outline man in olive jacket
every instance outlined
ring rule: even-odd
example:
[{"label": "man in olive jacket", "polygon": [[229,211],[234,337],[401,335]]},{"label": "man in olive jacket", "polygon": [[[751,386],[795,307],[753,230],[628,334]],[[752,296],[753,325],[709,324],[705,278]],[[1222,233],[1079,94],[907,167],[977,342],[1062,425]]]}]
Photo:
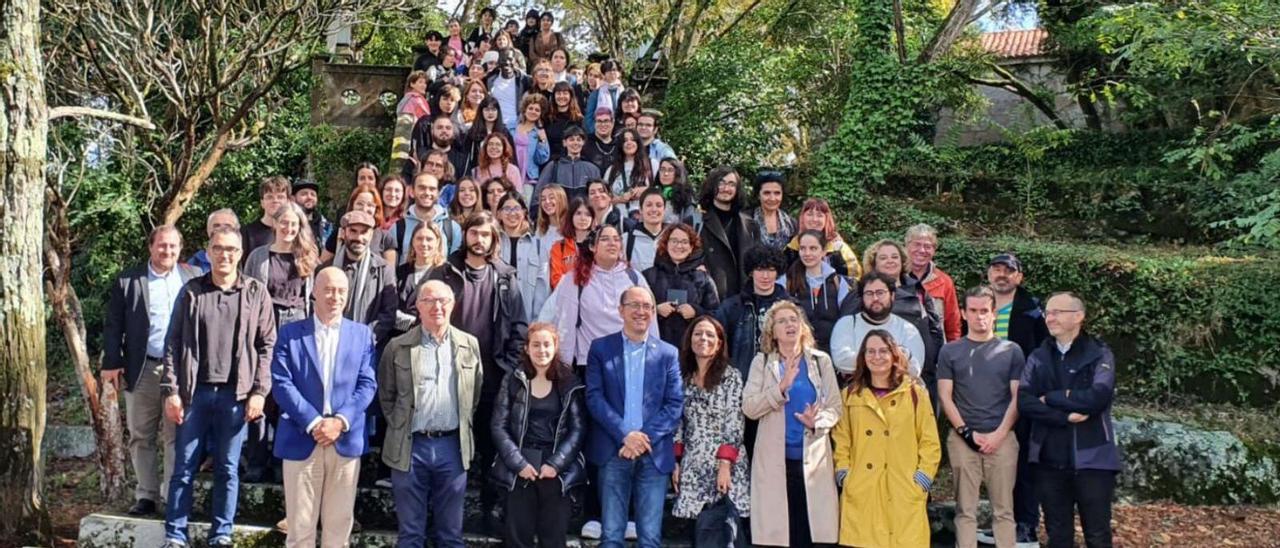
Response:
[{"label": "man in olive jacket", "polygon": [[[425,546],[427,530],[431,530],[435,546],[463,547],[462,527],[467,471],[473,454],[473,416],[479,400],[483,377],[478,343],[475,337],[449,325],[455,296],[448,285],[438,280],[429,280],[421,286],[416,303],[422,326],[391,340],[383,352],[378,369],[379,402],[388,424],[381,458],[392,469],[391,478],[398,523],[398,546]],[[428,528],[428,514],[435,522]]]}]

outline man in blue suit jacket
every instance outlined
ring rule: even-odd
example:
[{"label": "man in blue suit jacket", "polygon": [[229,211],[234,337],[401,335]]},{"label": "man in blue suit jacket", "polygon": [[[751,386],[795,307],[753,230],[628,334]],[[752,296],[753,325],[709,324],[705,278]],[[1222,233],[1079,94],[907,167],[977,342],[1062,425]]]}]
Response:
[{"label": "man in blue suit jacket", "polygon": [[365,411],[376,395],[374,335],[369,327],[343,318],[349,289],[346,273],[335,267],[328,267],[317,273],[314,292],[316,300],[313,317],[281,326],[272,364],[272,394],[282,412],[274,447],[275,456],[283,460],[287,532],[286,545],[314,547],[318,519],[324,522],[322,547],[345,547],[350,536],[360,459],[367,447],[364,423]]},{"label": "man in blue suit jacket", "polygon": [[595,339],[588,353],[586,400],[592,418],[587,450],[588,459],[600,468],[599,479],[602,510],[602,548],[622,547],[633,490],[636,502],[635,517],[639,546],[660,547],[664,500],[668,482],[675,464],[673,434],[682,416],[683,392],[677,349],[648,333],[655,309],[654,298],[647,288],[636,286],[623,291],[618,310],[624,321],[624,331]]}]

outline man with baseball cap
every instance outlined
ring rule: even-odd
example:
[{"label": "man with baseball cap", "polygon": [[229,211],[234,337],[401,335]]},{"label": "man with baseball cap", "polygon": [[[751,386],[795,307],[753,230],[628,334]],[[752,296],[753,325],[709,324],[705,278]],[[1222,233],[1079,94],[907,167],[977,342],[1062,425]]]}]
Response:
[{"label": "man with baseball cap", "polygon": [[386,342],[395,322],[395,313],[398,303],[395,286],[394,267],[387,264],[380,255],[369,251],[369,246],[376,224],[374,217],[366,212],[354,209],[342,216],[341,224],[342,253],[335,255],[327,266],[335,266],[343,270],[349,281],[349,294],[343,316],[352,321],[369,326],[373,331],[379,347]]},{"label": "man with baseball cap", "polygon": [[[990,260],[987,272],[987,282],[996,295],[995,337],[1012,341],[1021,348],[1024,356],[1029,356],[1049,336],[1040,302],[1021,286],[1024,279],[1024,266],[1015,254],[1006,252],[995,256]],[[1036,543],[1040,512],[1038,501],[1034,492],[1034,470],[1027,462],[1029,443],[1029,420],[1019,415],[1014,431],[1020,447],[1014,491],[1014,513],[1018,546],[1031,546]],[[995,544],[995,538],[989,531],[979,530],[977,538],[980,543]]]},{"label": "man with baseball cap", "polygon": [[312,233],[316,239],[317,247],[323,249],[325,243],[332,233],[333,223],[325,217],[322,211],[318,208],[319,186],[313,179],[299,178],[293,181],[291,191],[293,201],[303,209],[312,228]]}]

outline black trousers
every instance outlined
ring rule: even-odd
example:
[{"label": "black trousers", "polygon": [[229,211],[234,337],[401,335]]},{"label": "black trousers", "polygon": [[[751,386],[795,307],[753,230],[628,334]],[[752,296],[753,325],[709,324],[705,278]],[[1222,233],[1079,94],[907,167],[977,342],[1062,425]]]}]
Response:
[{"label": "black trousers", "polygon": [[[501,499],[500,488],[489,480],[489,475],[496,453],[496,448],[491,433],[490,426],[498,390],[496,385],[491,392],[483,390],[477,407],[474,414],[474,424],[477,432],[473,437],[475,444],[475,456],[470,468],[471,474],[477,478],[480,489],[480,500],[482,512],[490,512],[497,506]],[[484,388],[488,388],[491,384],[485,381]],[[497,381],[500,386],[501,377]]]},{"label": "black trousers", "polygon": [[810,529],[807,502],[807,493],[805,481],[803,461],[787,459],[785,467],[787,503],[787,509],[789,516],[789,547],[794,548],[808,548],[814,546]]},{"label": "black trousers", "polygon": [[539,546],[544,548],[565,547],[570,509],[570,498],[563,493],[561,481],[557,478],[541,479],[534,482],[517,479],[515,488],[507,494],[505,545],[509,548],[519,548]]},{"label": "black trousers", "polygon": [[1035,490],[1035,471],[1037,467],[1028,463],[1028,453],[1030,446],[1030,420],[1020,416],[1015,423],[1014,433],[1019,444],[1019,451],[1016,476],[1013,494],[1014,504],[1014,517],[1019,529],[1026,529],[1034,534],[1038,529],[1040,518],[1040,506]]},{"label": "black trousers", "polygon": [[1038,466],[1035,470],[1037,494],[1043,508],[1049,548],[1072,548],[1074,540],[1074,512],[1078,510],[1087,548],[1108,548],[1112,547],[1111,512],[1116,476],[1115,472],[1096,470],[1075,470]]}]

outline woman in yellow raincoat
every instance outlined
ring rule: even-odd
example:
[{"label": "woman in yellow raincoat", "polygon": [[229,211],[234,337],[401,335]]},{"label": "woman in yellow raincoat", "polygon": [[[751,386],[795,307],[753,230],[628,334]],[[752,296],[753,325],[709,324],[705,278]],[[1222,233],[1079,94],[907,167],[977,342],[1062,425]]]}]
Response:
[{"label": "woman in yellow raincoat", "polygon": [[885,330],[872,330],[866,337],[858,354],[852,382],[844,394],[842,416],[834,431],[836,480],[842,487],[839,544],[849,546],[885,548],[890,547],[927,547],[930,543],[930,531],[926,506],[928,491],[940,461],[940,443],[928,393],[907,375],[908,361],[904,352]]}]

